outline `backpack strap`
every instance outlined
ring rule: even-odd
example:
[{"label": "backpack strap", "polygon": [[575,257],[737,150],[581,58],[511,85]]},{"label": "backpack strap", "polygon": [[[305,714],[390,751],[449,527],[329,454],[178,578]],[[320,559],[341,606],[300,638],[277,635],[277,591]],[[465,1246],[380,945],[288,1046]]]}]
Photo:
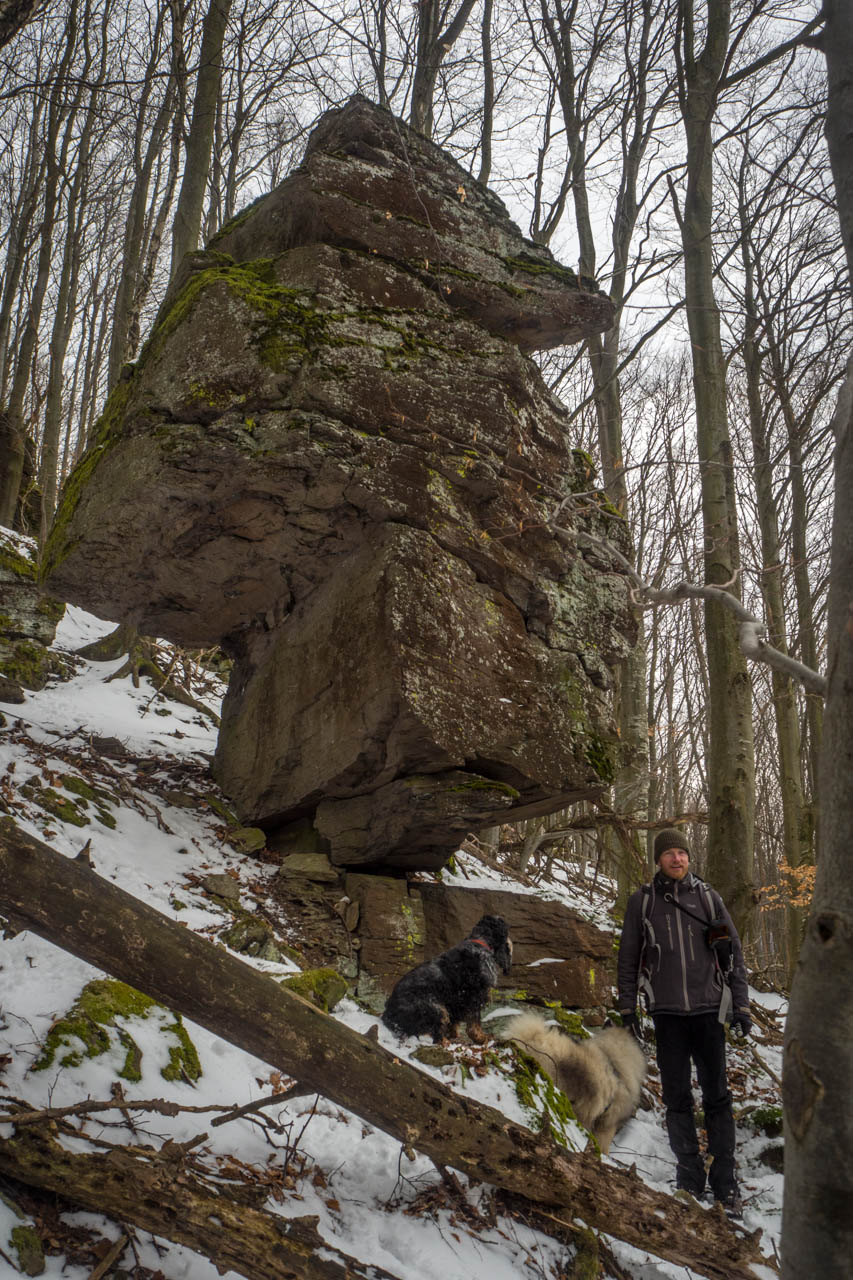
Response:
[{"label": "backpack strap", "polygon": [[[733,954],[730,946],[728,962],[726,966],[721,965],[717,947],[712,949],[717,970],[720,975],[722,986],[721,999],[718,1014],[718,1021],[723,1025],[731,1018],[733,1010],[733,998],[731,988],[731,979],[733,968]],[[700,891],[705,901],[709,925],[719,918],[720,913],[716,910],[711,889],[704,880],[699,880]]]},{"label": "backpack strap", "polygon": [[638,985],[644,996],[648,1012],[653,1013],[655,1006],[655,999],[651,981],[652,969],[649,957],[653,952],[656,956],[657,968],[660,964],[661,947],[657,942],[650,916],[652,898],[655,892],[653,884],[642,885],[642,916],[643,938]]}]

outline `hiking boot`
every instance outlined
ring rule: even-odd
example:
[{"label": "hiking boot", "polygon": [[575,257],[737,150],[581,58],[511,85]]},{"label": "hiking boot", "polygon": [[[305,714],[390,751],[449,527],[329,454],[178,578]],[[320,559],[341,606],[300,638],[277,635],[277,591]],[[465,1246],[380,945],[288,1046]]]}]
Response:
[{"label": "hiking boot", "polygon": [[743,1213],[743,1202],[739,1189],[736,1185],[735,1187],[723,1195],[717,1196],[716,1199],[721,1205],[724,1211],[729,1218],[740,1221]]},{"label": "hiking boot", "polygon": [[698,1155],[694,1158],[678,1159],[676,1170],[676,1190],[683,1190],[698,1199],[703,1195],[706,1184],[706,1173],[703,1161]]}]

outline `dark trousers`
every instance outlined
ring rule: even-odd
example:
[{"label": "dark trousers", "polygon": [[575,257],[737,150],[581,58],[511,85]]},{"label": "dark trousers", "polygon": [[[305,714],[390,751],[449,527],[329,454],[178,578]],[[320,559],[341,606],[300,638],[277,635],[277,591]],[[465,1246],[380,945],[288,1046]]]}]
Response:
[{"label": "dark trousers", "polygon": [[691,1062],[695,1064],[703,1101],[709,1153],[713,1159],[708,1177],[715,1197],[723,1200],[735,1187],[735,1134],[731,1094],[727,1087],[724,1029],[715,1012],[690,1015],[654,1014],[657,1054],[669,1142],[677,1162],[677,1185],[699,1196],[705,1188],[705,1170],[700,1154],[695,1122],[691,1086]]}]

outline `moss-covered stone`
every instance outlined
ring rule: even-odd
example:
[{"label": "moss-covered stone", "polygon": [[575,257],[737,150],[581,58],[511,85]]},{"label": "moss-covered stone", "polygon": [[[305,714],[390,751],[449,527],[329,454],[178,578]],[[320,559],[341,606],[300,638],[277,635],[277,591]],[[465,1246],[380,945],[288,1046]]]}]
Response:
[{"label": "moss-covered stone", "polygon": [[175,1021],[164,1026],[164,1031],[172,1035],[178,1043],[169,1046],[169,1064],[160,1071],[163,1078],[169,1081],[185,1080],[194,1083],[202,1076],[202,1068],[198,1053],[179,1015],[175,1015]]},{"label": "moss-covered stone", "polygon": [[781,1106],[768,1104],[752,1109],[746,1118],[751,1128],[757,1133],[761,1133],[768,1137],[773,1138],[781,1136],[783,1129],[783,1115]]},{"label": "moss-covered stone", "polygon": [[289,976],[281,980],[281,985],[295,992],[305,999],[310,1001],[325,1012],[331,1012],[347,993],[348,983],[334,968],[324,967],[304,971],[298,974]]},{"label": "moss-covered stone", "polygon": [[89,825],[90,818],[85,811],[88,807],[88,801],[81,797],[76,801],[60,794],[52,788],[41,786],[37,778],[32,778],[23,784],[20,789],[22,796],[53,817],[65,823],[78,827]]},{"label": "moss-covered stone", "polygon": [[35,1071],[47,1070],[58,1060],[59,1067],[78,1067],[87,1058],[99,1057],[120,1047],[124,1053],[124,1059],[116,1074],[123,1079],[137,1081],[141,1079],[142,1051],[126,1027],[117,1023],[147,1018],[157,1013],[163,1023],[162,1032],[171,1042],[168,1048],[169,1064],[160,1072],[167,1081],[182,1078],[197,1079],[202,1072],[198,1056],[179,1015],[172,1015],[154,1000],[124,983],[113,979],[97,979],[87,985],[66,1015],[51,1026],[38,1058],[31,1069]]},{"label": "moss-covered stone", "polygon": [[0,672],[26,689],[37,691],[44,688],[51,675],[67,676],[71,669],[70,664],[59,655],[54,653],[38,641],[28,640],[4,641],[0,636]]},{"label": "moss-covered stone", "polygon": [[17,1256],[18,1268],[23,1275],[34,1277],[42,1275],[46,1266],[44,1249],[40,1236],[34,1227],[30,1225],[20,1225],[12,1228],[9,1239],[12,1250]]}]

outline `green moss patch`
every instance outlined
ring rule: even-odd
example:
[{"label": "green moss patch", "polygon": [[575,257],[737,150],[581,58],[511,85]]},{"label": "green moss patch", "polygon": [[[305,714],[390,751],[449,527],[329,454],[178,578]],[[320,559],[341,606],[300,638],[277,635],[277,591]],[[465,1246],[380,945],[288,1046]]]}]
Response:
[{"label": "green moss patch", "polygon": [[69,663],[37,641],[29,640],[20,640],[13,642],[0,642],[0,672],[29,690],[41,690],[51,675],[67,676],[71,670]]},{"label": "green moss patch", "polygon": [[187,1079],[196,1081],[202,1073],[197,1053],[179,1016],[172,1014],[154,1000],[124,983],[113,979],[97,979],[87,985],[66,1015],[54,1023],[47,1035],[40,1055],[31,1069],[35,1071],[48,1070],[57,1060],[60,1067],[78,1067],[87,1058],[99,1057],[106,1053],[123,1054],[122,1064],[115,1074],[133,1082],[141,1079],[142,1051],[123,1023],[146,1019],[155,1014],[162,1023],[161,1033],[168,1037],[168,1064],[160,1072],[166,1080]]},{"label": "green moss patch", "polygon": [[529,1118],[531,1128],[540,1128],[547,1124],[558,1142],[570,1150],[582,1150],[586,1145],[586,1139],[580,1140],[575,1126],[577,1122],[570,1100],[556,1086],[535,1060],[516,1045],[511,1045],[515,1062],[510,1075],[519,1103]]},{"label": "green moss patch", "polygon": [[33,1277],[41,1275],[45,1269],[45,1255],[43,1246],[40,1236],[34,1227],[29,1225],[15,1226],[10,1233],[9,1239],[12,1250],[17,1256],[19,1270],[24,1275]]},{"label": "green moss patch", "polygon": [[280,985],[289,989],[314,1004],[325,1012],[331,1012],[347,993],[348,985],[346,981],[335,969],[327,967],[303,971],[298,974],[289,976],[283,979]]}]

